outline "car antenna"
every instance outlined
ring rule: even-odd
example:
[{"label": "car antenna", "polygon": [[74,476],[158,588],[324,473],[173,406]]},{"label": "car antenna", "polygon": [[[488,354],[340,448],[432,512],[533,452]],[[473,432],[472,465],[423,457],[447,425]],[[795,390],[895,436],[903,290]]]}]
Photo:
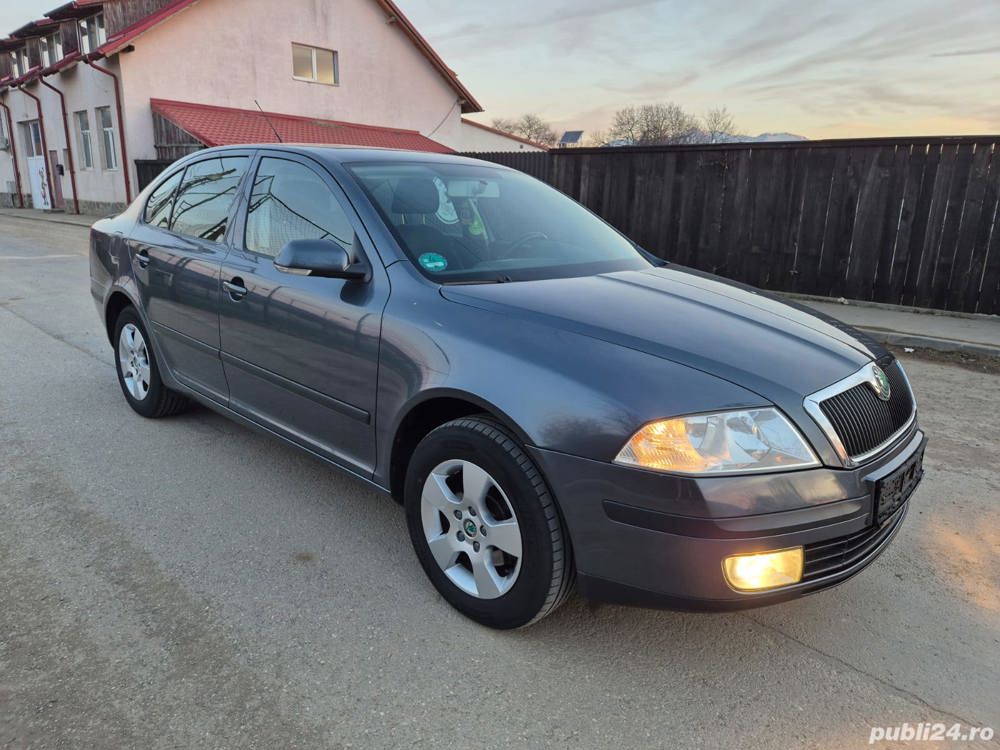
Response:
[{"label": "car antenna", "polygon": [[283,143],[283,140],[274,126],[262,108],[258,101],[254,99],[255,104],[274,134],[277,139],[278,143]]}]

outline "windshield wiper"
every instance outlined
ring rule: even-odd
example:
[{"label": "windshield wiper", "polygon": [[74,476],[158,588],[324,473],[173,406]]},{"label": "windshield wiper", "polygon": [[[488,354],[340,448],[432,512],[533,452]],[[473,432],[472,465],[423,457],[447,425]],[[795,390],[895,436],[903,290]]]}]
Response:
[{"label": "windshield wiper", "polygon": [[465,280],[441,281],[442,285],[475,285],[486,284],[505,283],[514,281],[508,275],[502,275],[496,278]]}]

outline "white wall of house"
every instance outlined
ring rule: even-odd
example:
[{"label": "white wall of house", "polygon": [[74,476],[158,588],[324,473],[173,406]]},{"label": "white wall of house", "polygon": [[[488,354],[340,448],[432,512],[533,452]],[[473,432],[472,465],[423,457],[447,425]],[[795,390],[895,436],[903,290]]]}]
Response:
[{"label": "white wall of house", "polygon": [[[46,82],[62,91],[65,98],[78,194],[84,211],[100,212],[102,208],[125,203],[125,190],[121,170],[120,145],[112,79],[82,64],[45,78]],[[61,104],[57,94],[39,83],[30,83],[25,89],[41,100],[48,151],[56,150],[65,173],[61,177],[53,172],[52,180],[59,183],[67,211],[72,209],[73,192]],[[20,123],[38,119],[36,103],[21,90],[8,90],[0,94],[0,100],[10,107],[14,128],[14,146],[21,174],[21,190],[26,195],[31,193],[24,138]],[[103,107],[110,108],[114,130],[113,137],[117,147],[113,166],[109,168],[105,161],[97,109]],[[90,168],[85,164],[80,146],[79,126],[74,113],[86,110],[91,128],[92,159]],[[8,184],[15,180],[11,151],[0,152],[0,192],[9,193]],[[111,69],[116,69],[115,60],[100,62]]]},{"label": "white wall of house", "polygon": [[[463,126],[458,92],[430,62],[396,22],[389,20],[376,0],[239,0],[199,0],[136,38],[129,49],[98,62],[119,74],[125,123],[123,135],[119,130],[112,79],[81,63],[46,78],[65,93],[78,189],[83,211],[99,211],[126,201],[122,168],[127,169],[136,195],[135,159],[156,159],[150,98],[156,98],[246,109],[255,109],[254,98],[268,111],[414,130],[457,150],[471,149]],[[293,77],[293,42],[338,52],[339,83],[335,85],[302,81]],[[21,190],[30,193],[23,139],[18,123],[36,118],[33,101],[17,90],[0,91],[0,99],[11,107],[14,124],[13,136],[21,168]],[[28,89],[43,101],[48,148],[58,150],[63,163],[66,145],[58,96],[36,82]],[[104,159],[97,107],[111,107],[116,151],[113,165]],[[93,158],[91,166],[84,163],[75,112],[86,110],[90,121]],[[0,193],[4,193],[15,176],[9,152],[0,151]],[[68,163],[65,175],[58,178],[67,207],[71,210],[72,191]],[[124,136],[129,162],[123,166],[119,147]]]},{"label": "white wall of house", "polygon": [[[283,0],[279,11],[271,0],[202,0],[135,40],[134,51],[119,54],[123,76],[129,154],[132,159],[155,159],[150,97],[254,110],[254,97],[268,111],[416,130],[454,149],[461,145],[460,112],[457,93],[432,66],[396,23],[389,23],[380,6],[372,0]],[[292,75],[292,42],[337,51],[340,83],[335,85],[298,81]]]},{"label": "white wall of house", "polygon": [[513,151],[540,152],[546,150],[511,137],[479,127],[463,119],[460,125],[460,146],[451,146],[461,152],[504,152]]}]

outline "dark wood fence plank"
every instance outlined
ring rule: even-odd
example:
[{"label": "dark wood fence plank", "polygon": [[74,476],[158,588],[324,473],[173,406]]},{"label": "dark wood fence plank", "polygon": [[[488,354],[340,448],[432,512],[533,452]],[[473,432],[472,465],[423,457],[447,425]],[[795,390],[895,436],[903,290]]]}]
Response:
[{"label": "dark wood fence plank", "polygon": [[[991,161],[983,201],[983,207],[976,236],[975,247],[969,270],[970,284],[969,294],[976,296],[976,303],[972,310],[983,313],[986,301],[982,286],[985,279],[991,248],[991,244],[995,236],[1000,235],[1000,143],[994,143],[992,147]],[[1000,311],[996,306],[988,309]]]},{"label": "dark wood fence plank", "polygon": [[943,251],[952,250],[949,276],[937,299],[949,309],[960,310],[971,312],[975,310],[976,295],[972,293],[972,264],[991,164],[992,147],[976,144],[967,181],[967,186],[963,197],[956,240],[952,246],[945,245]]},{"label": "dark wood fence plank", "polygon": [[1000,314],[1000,136],[868,139],[778,143],[555,150],[547,153],[495,153],[471,155],[518,169],[549,183],[590,208],[658,256],[769,289],[967,311]]},{"label": "dark wood fence plank", "polygon": [[961,144],[956,147],[955,158],[947,193],[947,201],[930,277],[929,296],[924,304],[928,307],[944,307],[947,299],[947,284],[950,278],[967,194],[973,157],[974,144]]},{"label": "dark wood fence plank", "polygon": [[809,165],[805,191],[803,213],[797,237],[797,250],[795,270],[795,291],[818,294],[820,263],[822,253],[828,213],[832,195],[837,152],[830,149],[808,150],[805,159]]}]

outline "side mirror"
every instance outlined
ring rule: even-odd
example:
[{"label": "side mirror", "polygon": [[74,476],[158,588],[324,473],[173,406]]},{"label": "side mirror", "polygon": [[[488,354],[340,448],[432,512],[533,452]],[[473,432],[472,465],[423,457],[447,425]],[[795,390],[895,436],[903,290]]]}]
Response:
[{"label": "side mirror", "polygon": [[368,280],[370,270],[365,262],[356,260],[353,253],[334,241],[322,239],[318,240],[303,239],[289,241],[282,249],[274,260],[275,267],[280,271],[288,273],[331,278],[358,279]]}]

